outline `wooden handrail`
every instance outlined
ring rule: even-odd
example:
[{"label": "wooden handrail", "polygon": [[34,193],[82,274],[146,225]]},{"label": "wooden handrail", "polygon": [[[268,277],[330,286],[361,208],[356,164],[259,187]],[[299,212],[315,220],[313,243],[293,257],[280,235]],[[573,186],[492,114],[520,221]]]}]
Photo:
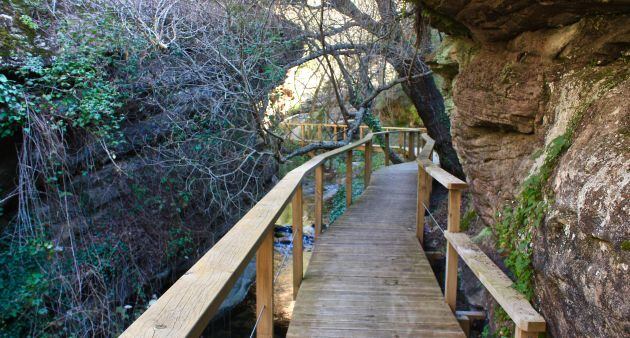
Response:
[{"label": "wooden handrail", "polygon": [[[286,126],[297,127],[317,127],[315,128],[324,127],[328,127],[345,129],[349,128],[344,124],[326,123],[313,123],[303,122],[305,123],[299,122],[283,122],[282,124]],[[395,131],[422,132],[426,132],[426,128],[404,127],[385,126],[381,128],[385,131]],[[366,129],[370,127],[363,125],[365,126],[361,126],[362,129]]]},{"label": "wooden handrail", "polygon": [[544,319],[531,305],[524,296],[514,289],[512,280],[489,259],[471,240],[465,233],[460,233],[460,214],[462,190],[468,187],[466,183],[433,163],[429,158],[435,143],[427,134],[422,134],[425,144],[417,159],[418,169],[417,236],[423,244],[424,208],[428,208],[428,202],[433,178],[449,190],[448,213],[448,222],[447,229],[444,233],[447,243],[444,298],[455,314],[457,287],[457,273],[458,257],[459,255],[493,297],[506,312],[515,324],[515,337],[537,337],[538,332],[546,332],[546,323]]},{"label": "wooden handrail", "polygon": [[[392,132],[417,133],[419,129],[412,129],[401,131],[387,131],[368,134],[360,140],[316,156],[286,175],[255,205],[205,254],[132,324],[123,333],[120,337],[178,337],[199,336],[205,328],[253,256],[257,254],[257,288],[264,288],[257,291],[257,314],[261,315],[257,333],[258,337],[268,337],[272,331],[273,303],[273,289],[271,278],[273,274],[272,256],[273,244],[273,228],[276,221],[288,204],[293,198],[293,205],[301,205],[301,185],[306,175],[321,167],[326,160],[344,153],[350,153],[354,149],[364,145],[366,149],[365,182],[369,182],[371,167],[370,157],[372,138],[377,135],[385,135]],[[294,289],[300,286],[301,278],[294,276]],[[350,168],[345,169],[352,171],[352,157],[347,160]],[[352,182],[351,175],[346,181],[350,189]],[[323,178],[317,182],[323,186]],[[317,216],[321,218],[321,210]]]},{"label": "wooden handrail", "polygon": [[513,281],[501,271],[490,259],[486,254],[478,248],[466,234],[462,233],[452,233],[447,230],[444,234],[446,238],[455,248],[460,256],[494,298],[501,306],[515,323],[517,327],[526,332],[544,332],[546,327],[546,323],[542,316],[535,310],[524,296],[513,288]]}]

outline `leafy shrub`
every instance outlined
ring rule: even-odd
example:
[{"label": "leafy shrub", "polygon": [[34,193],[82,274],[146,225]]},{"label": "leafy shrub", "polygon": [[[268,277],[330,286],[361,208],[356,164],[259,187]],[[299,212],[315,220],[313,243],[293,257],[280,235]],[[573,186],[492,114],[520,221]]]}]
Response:
[{"label": "leafy shrub", "polygon": [[13,130],[12,126],[16,124],[22,124],[26,118],[26,113],[25,108],[22,104],[24,97],[23,87],[10,80],[4,75],[0,73],[0,138],[4,138],[13,134]]},{"label": "leafy shrub", "polygon": [[44,303],[44,299],[49,295],[49,287],[51,282],[44,267],[48,265],[54,249],[52,242],[36,239],[22,245],[9,247],[3,246],[0,250],[0,263],[4,268],[0,270],[0,330],[9,336],[18,336],[23,335],[30,330],[29,323],[25,318],[34,318],[47,319],[50,313]]},{"label": "leafy shrub", "polygon": [[17,128],[24,128],[23,132],[29,132],[28,121],[29,113],[48,116],[46,120],[53,128],[65,129],[69,127],[80,128],[114,143],[119,141],[120,124],[124,118],[115,111],[121,107],[122,96],[117,88],[107,76],[103,66],[108,64],[111,60],[101,54],[99,50],[84,46],[77,52],[69,51],[55,58],[49,67],[44,67],[43,62],[39,57],[29,57],[18,72],[25,79],[25,83],[20,85],[0,74],[0,138],[12,135]]}]

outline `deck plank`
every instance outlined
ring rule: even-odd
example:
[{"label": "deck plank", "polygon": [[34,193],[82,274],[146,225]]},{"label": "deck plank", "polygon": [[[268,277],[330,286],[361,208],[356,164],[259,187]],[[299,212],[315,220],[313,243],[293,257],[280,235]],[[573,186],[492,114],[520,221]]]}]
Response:
[{"label": "deck plank", "polygon": [[463,331],[446,303],[427,259],[415,236],[415,220],[417,167],[414,162],[386,167],[372,174],[372,183],[366,190],[330,228],[317,239],[310,262],[297,298],[287,337],[464,337]]}]

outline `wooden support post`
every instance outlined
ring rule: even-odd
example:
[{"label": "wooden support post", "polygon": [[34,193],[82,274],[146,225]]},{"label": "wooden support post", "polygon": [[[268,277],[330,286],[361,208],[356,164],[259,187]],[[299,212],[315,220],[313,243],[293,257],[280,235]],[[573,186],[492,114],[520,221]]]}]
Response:
[{"label": "wooden support post", "polygon": [[301,124],[303,125],[300,125],[301,129],[301,140],[300,142],[301,146],[305,146],[306,133],[305,132],[305,125]]},{"label": "wooden support post", "polygon": [[415,132],[410,131],[409,133],[408,146],[408,159],[410,160],[414,160],[415,158],[415,142],[414,140]]},{"label": "wooden support post", "polygon": [[273,338],[273,228],[271,225],[257,250],[256,257],[256,314],[260,316],[260,320],[256,329],[256,336],[259,338]]},{"label": "wooden support post", "polygon": [[[445,301],[454,313],[456,310],[456,302],[458,270],[458,256],[456,251],[452,245],[448,242],[447,247],[446,259],[445,294]],[[447,228],[449,232],[460,232],[460,218],[461,196],[461,190],[451,189],[449,190],[448,207],[448,223]]]},{"label": "wooden support post", "polygon": [[417,194],[417,206],[416,221],[417,219],[416,235],[422,247],[424,248],[424,244],[423,240],[425,219],[425,211],[424,207],[425,203],[425,197],[428,192],[426,188],[427,179],[426,178],[428,175],[423,168],[422,163],[418,162]]},{"label": "wooden support post", "polygon": [[464,332],[465,336],[468,337],[470,336],[470,327],[471,323],[470,318],[464,315],[456,315],[456,319],[457,319],[460,325],[460,326]]},{"label": "wooden support post", "polygon": [[345,179],[346,181],[345,185],[346,195],[346,207],[350,206],[352,202],[352,191],[353,169],[353,152],[354,151],[350,150],[346,152],[346,160],[345,158],[346,166],[346,175]]},{"label": "wooden support post", "polygon": [[334,125],[333,128],[333,140],[336,141],[338,140],[337,129],[337,125]]},{"label": "wooden support post", "polygon": [[517,326],[515,326],[515,338],[537,338],[538,336],[538,332],[530,332],[522,330]]},{"label": "wooden support post", "polygon": [[359,138],[362,139],[363,137],[364,130],[362,125],[361,127],[360,125],[360,134]]},{"label": "wooden support post", "polygon": [[390,134],[388,133],[386,133],[384,137],[384,149],[383,147],[385,162],[385,166],[388,166],[390,161],[389,147],[390,145]]},{"label": "wooden support post", "polygon": [[295,300],[297,296],[299,288],[301,284],[303,276],[303,202],[303,193],[302,184],[300,183],[297,187],[292,200],[292,217],[293,239],[293,299]]},{"label": "wooden support post", "polygon": [[347,128],[345,125],[343,128],[343,140],[346,140],[347,138]]},{"label": "wooden support post", "polygon": [[406,149],[407,139],[407,132],[402,132],[403,136],[403,140],[401,150],[401,156],[402,156],[407,159],[408,159],[408,153]]},{"label": "wooden support post", "polygon": [[320,123],[317,127],[317,131],[318,139],[320,141],[324,140],[323,139],[322,125]]},{"label": "wooden support post", "polygon": [[370,181],[371,176],[372,162],[372,141],[369,141],[365,143],[365,148],[364,155],[365,159],[364,178],[364,189],[367,189],[368,186]]},{"label": "wooden support post", "polygon": [[323,214],[323,200],[324,168],[323,164],[316,167],[315,174],[315,226],[314,237],[317,238],[321,232],[322,228]]},{"label": "wooden support post", "polygon": [[427,205],[427,209],[430,205],[430,199],[432,191],[433,182],[433,178],[431,175],[427,174],[425,176],[426,182],[426,186],[425,184],[426,190],[426,192],[424,196],[425,202],[426,207]]}]

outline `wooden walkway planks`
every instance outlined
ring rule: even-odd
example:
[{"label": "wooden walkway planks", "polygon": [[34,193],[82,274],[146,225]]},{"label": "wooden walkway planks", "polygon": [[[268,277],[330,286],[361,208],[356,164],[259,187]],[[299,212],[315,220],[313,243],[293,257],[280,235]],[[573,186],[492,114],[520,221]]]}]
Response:
[{"label": "wooden walkway planks", "polygon": [[407,163],[384,168],[374,173],[369,187],[355,203],[317,241],[306,273],[298,294],[287,337],[464,337],[463,332],[444,299],[430,266],[415,236],[417,163]]}]

